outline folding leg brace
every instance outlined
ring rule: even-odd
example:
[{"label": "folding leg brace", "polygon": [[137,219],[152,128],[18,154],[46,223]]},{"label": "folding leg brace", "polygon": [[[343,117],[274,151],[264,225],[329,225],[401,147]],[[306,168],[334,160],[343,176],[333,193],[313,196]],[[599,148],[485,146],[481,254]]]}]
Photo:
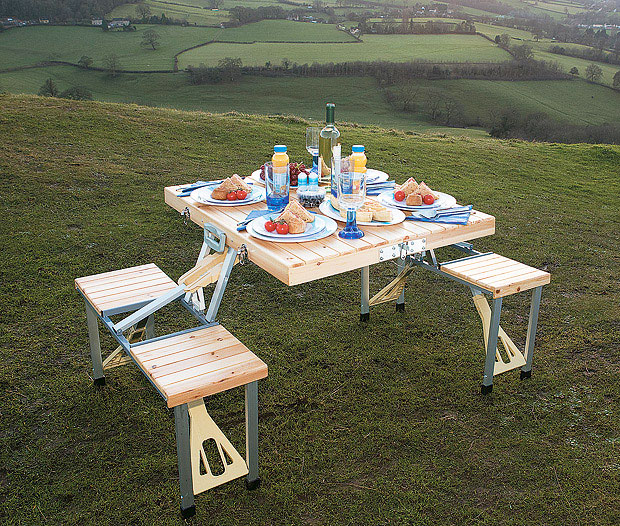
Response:
[{"label": "folding leg brace", "polygon": [[409,275],[412,271],[413,267],[407,264],[406,258],[400,258],[398,261],[398,272],[396,278],[371,298],[369,298],[369,267],[362,267],[361,272],[361,313],[360,317],[361,321],[369,321],[369,307],[387,302],[396,300],[396,311],[404,311],[405,300],[404,291],[407,279]]},{"label": "folding leg brace", "polygon": [[[177,452],[181,499],[181,510],[183,517],[187,518],[195,514],[194,496],[207,490],[246,475],[246,486],[250,491],[261,485],[258,470],[258,382],[256,381],[245,385],[246,457],[245,461],[207,413],[203,399],[174,407],[177,447]],[[214,440],[224,470],[216,475],[209,463],[204,448],[204,443],[209,440]]]}]

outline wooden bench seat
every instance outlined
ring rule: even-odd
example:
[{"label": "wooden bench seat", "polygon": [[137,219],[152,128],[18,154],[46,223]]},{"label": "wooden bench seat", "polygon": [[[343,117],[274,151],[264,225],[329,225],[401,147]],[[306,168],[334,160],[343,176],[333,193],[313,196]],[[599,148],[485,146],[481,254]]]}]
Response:
[{"label": "wooden bench seat", "polygon": [[465,281],[478,288],[491,292],[494,299],[548,284],[550,280],[550,274],[535,268],[497,254],[486,254],[481,256],[476,256],[443,264],[440,267],[443,272]]},{"label": "wooden bench seat", "polygon": [[268,366],[220,324],[172,337],[143,344],[133,345],[130,351],[138,365],[163,395],[169,408],[252,382],[267,377]]},{"label": "wooden bench seat", "polygon": [[177,284],[156,265],[151,263],[147,264],[75,279],[75,285],[99,315],[106,316],[137,309],[146,304],[150,301],[175,288]]}]

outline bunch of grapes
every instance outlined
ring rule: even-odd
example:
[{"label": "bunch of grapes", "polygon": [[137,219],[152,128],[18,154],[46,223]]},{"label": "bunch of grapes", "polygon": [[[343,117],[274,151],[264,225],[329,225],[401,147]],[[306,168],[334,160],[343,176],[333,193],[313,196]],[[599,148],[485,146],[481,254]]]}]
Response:
[{"label": "bunch of grapes", "polygon": [[[293,162],[289,163],[290,185],[293,186],[298,186],[298,177],[301,172],[303,172],[307,175],[310,175],[304,163],[299,163]],[[265,165],[261,165],[260,170],[260,176],[261,180],[265,180],[265,176],[266,172],[265,169]]]},{"label": "bunch of grapes", "polygon": [[298,163],[292,162],[294,163],[289,163],[290,185],[293,186],[298,186],[298,177],[301,172],[303,172],[307,175],[310,174],[303,163]]}]

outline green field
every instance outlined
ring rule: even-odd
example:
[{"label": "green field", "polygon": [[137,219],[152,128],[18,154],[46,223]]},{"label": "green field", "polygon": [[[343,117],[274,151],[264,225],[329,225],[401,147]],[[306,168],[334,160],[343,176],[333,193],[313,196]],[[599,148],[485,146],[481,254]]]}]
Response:
[{"label": "green field", "polygon": [[461,80],[415,81],[411,84],[419,87],[417,119],[423,119],[426,114],[426,100],[430,92],[437,94],[441,98],[449,98],[457,101],[462,105],[467,122],[473,122],[478,116],[486,123],[492,113],[505,108],[517,109],[520,114],[545,113],[554,119],[574,124],[589,125],[620,122],[620,93],[605,87],[587,83],[581,80],[568,81],[495,81],[460,79]]},{"label": "green field", "polygon": [[[620,521],[618,401],[620,397],[619,312],[620,146],[543,144],[487,139],[424,137],[339,125],[344,145],[365,144],[370,166],[385,170],[400,183],[412,174],[496,217],[496,234],[473,241],[478,250],[495,252],[551,272],[553,278],[543,291],[531,380],[520,381],[518,369],[496,377],[492,395],[480,396],[484,354],[481,324],[466,287],[417,269],[408,281],[405,313],[394,313],[394,303],[372,307],[369,323],[359,323],[359,271],[288,288],[254,264],[234,267],[217,319],[269,366],[269,378],[260,382],[260,489],[249,493],[239,479],[197,496],[195,526],[484,526],[613,526]],[[102,391],[92,387],[84,304],[74,287],[74,277],[154,262],[175,280],[195,264],[203,233],[194,223],[184,227],[178,213],[164,204],[163,186],[249,173],[270,156],[274,144],[287,143],[292,157],[305,157],[305,123],[287,119],[208,115],[138,107],[0,95],[0,164],[2,195],[0,230],[0,389],[0,522],[3,526],[180,525],[174,418],[143,374],[133,365],[111,369]],[[243,389],[235,389],[208,398],[208,411],[239,451],[244,452]],[[526,338],[529,293],[504,298],[501,325],[520,347]],[[369,283],[373,294],[393,279],[397,268],[390,262],[372,266]],[[156,314],[157,335],[187,327],[177,309]],[[104,352],[118,346],[108,333],[101,333]],[[463,255],[437,249],[440,261]]]},{"label": "green field", "polygon": [[[145,4],[151,9],[151,14],[159,16],[163,13],[169,18],[180,20],[185,20],[191,24],[204,25],[217,25],[230,19],[228,9],[238,6],[256,8],[260,6],[277,5],[285,9],[293,7],[280,3],[276,0],[224,0],[218,10],[212,10],[209,0],[175,0],[170,2],[163,0],[145,0]],[[122,17],[137,18],[136,4],[125,4],[114,9],[108,16],[113,17]]]},{"label": "green field", "polygon": [[215,65],[223,57],[240,57],[245,65],[263,65],[268,61],[279,64],[284,58],[300,64],[317,62],[321,63],[353,61],[367,61],[382,60],[398,62],[420,59],[436,62],[490,62],[507,60],[511,57],[504,51],[482,37],[466,35],[365,35],[362,43],[340,44],[279,44],[261,43],[245,45],[236,45],[217,43],[191,50],[179,56],[179,67],[202,64]]},{"label": "green field", "polygon": [[47,78],[54,79],[61,91],[77,84],[91,89],[96,100],[130,103],[218,113],[232,111],[256,114],[290,114],[317,121],[324,120],[324,103],[330,101],[337,103],[337,120],[421,132],[446,133],[453,135],[486,135],[482,130],[446,128],[395,110],[388,104],[372,78],[278,78],[244,77],[239,83],[231,84],[194,86],[189,84],[185,74],[124,74],[114,79],[108,78],[105,74],[85,71],[69,67],[57,66],[0,74],[0,88],[15,93],[36,93]]},{"label": "green field", "polygon": [[[120,58],[122,69],[151,70],[173,69],[173,58],[176,53],[191,46],[211,40],[217,33],[218,29],[171,26],[161,26],[139,25],[136,32],[113,31],[105,32],[100,28],[83,27],[39,26],[20,28],[0,33],[0,53],[3,57],[0,68],[5,68],[35,64],[46,60],[59,60],[77,63],[82,55],[91,56],[94,60],[94,66],[103,67],[102,59],[107,55],[114,53]],[[160,41],[161,45],[155,50],[141,46],[142,33],[149,29],[154,29],[161,37]]]},{"label": "green field", "polygon": [[[94,58],[94,66],[101,67],[103,57],[111,53],[118,55],[123,69],[133,70],[152,70],[173,69],[175,54],[189,47],[216,39],[228,42],[276,41],[321,42],[356,42],[352,36],[337,29],[335,25],[302,23],[283,20],[268,20],[229,29],[188,27],[165,25],[137,25],[138,30],[134,32],[111,31],[106,33],[99,28],[79,27],[41,26],[22,28],[0,33],[0,53],[3,57],[0,69],[30,65],[49,60],[60,60],[76,63],[83,54]],[[142,33],[148,29],[154,29],[160,36],[160,46],[155,50],[141,46]]]},{"label": "green field", "polygon": [[244,25],[239,27],[220,30],[216,36],[217,40],[223,42],[251,42],[258,41],[301,42],[358,42],[355,38],[348,33],[338,30],[336,25],[328,24],[317,24],[283,20],[265,20],[258,22]]},{"label": "green field", "polygon": [[573,67],[577,67],[579,71],[579,76],[585,79],[585,71],[589,64],[597,64],[603,72],[603,77],[600,82],[609,86],[611,86],[613,81],[613,77],[616,72],[620,70],[620,66],[613,65],[565,56],[544,51],[547,46],[546,44],[541,44],[540,47],[534,46],[534,58],[540,60],[553,61],[558,63],[563,66],[565,71],[568,72]]}]

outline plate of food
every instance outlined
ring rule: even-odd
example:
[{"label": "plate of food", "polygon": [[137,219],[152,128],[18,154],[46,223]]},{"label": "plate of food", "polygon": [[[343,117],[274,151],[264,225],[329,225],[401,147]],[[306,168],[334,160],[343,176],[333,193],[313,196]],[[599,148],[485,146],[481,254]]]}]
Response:
[{"label": "plate of food", "polygon": [[[387,207],[375,200],[371,199],[366,199],[363,206],[356,211],[356,224],[363,226],[384,226],[398,224],[405,220],[405,214],[400,210]],[[346,209],[339,209],[337,200],[333,199],[336,203],[336,207],[329,201],[325,201],[319,206],[319,210],[326,216],[341,222],[346,222]]]},{"label": "plate of food", "polygon": [[257,188],[247,184],[239,175],[235,174],[233,176],[225,179],[217,186],[213,185],[197,189],[190,194],[191,198],[200,203],[222,206],[236,206],[254,203],[265,199],[265,192],[264,188]]},{"label": "plate of food", "polygon": [[[289,162],[289,168],[290,184],[291,188],[296,188],[298,185],[298,177],[301,172],[304,172],[307,176],[310,170],[306,167],[304,163]],[[259,169],[254,171],[250,176],[253,182],[265,186],[265,167],[263,164]]]},{"label": "plate of food", "polygon": [[397,185],[394,190],[387,190],[378,195],[378,199],[382,204],[403,210],[407,210],[411,211],[423,209],[441,209],[450,208],[456,205],[456,200],[453,196],[440,192],[434,191],[423,181],[418,184],[414,178],[409,178],[406,182],[401,185]]},{"label": "plate of food", "polygon": [[329,218],[314,214],[305,209],[298,201],[292,199],[281,213],[258,217],[247,225],[247,230],[250,235],[259,239],[277,242],[304,242],[323,238],[334,233],[337,228],[336,222]]}]

